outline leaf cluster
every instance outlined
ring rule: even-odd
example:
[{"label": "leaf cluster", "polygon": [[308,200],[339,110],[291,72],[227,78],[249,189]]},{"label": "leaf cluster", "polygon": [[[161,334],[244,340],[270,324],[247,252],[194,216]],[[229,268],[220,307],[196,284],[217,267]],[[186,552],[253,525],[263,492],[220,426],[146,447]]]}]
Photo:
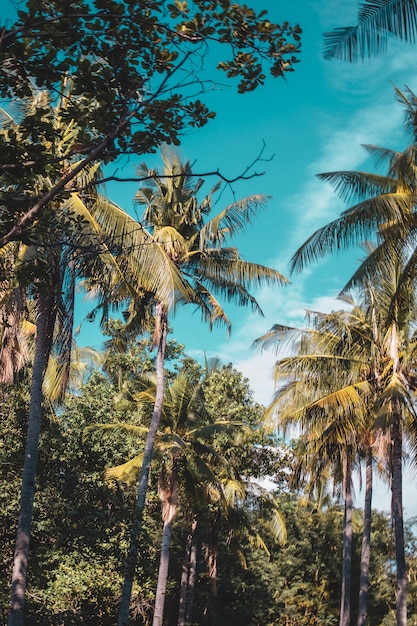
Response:
[{"label": "leaf cluster", "polygon": [[[68,121],[75,119],[93,137],[105,137],[118,129],[103,151],[103,160],[109,160],[121,152],[147,153],[163,142],[176,143],[182,130],[188,126],[203,126],[214,114],[193,93],[205,90],[206,79],[198,75],[209,49],[218,47],[222,55],[230,55],[230,59],[219,62],[218,67],[230,77],[237,77],[239,92],[251,91],[265,80],[265,66],[270,66],[272,75],[280,75],[292,70],[300,50],[300,27],[270,23],[264,10],[258,14],[249,7],[225,0],[221,2],[198,1],[169,3],[165,1],[97,0],[93,2],[56,0],[46,3],[28,0],[25,7],[19,11],[17,21],[9,28],[2,31],[0,56],[1,96],[5,98],[27,98],[34,87],[46,89],[52,94],[61,92],[62,81],[71,78],[73,84],[71,96],[66,104],[64,115]],[[37,121],[28,130],[28,138],[41,130]],[[86,141],[80,152],[87,154],[90,147]]]}]

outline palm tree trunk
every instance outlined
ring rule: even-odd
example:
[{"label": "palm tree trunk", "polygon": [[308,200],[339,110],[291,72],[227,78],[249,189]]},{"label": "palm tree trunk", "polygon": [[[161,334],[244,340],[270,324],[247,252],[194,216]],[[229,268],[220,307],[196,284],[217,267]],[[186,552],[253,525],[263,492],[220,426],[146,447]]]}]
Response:
[{"label": "palm tree trunk", "polygon": [[162,626],[167,583],[170,553],[170,546],[172,531],[172,520],[171,515],[164,523],[159,569],[155,602],[155,606],[152,626]]},{"label": "palm tree trunk", "polygon": [[128,626],[129,610],[139,545],[139,540],[142,528],[143,515],[149,479],[149,475],[155,440],[160,421],[162,411],[164,391],[164,365],[167,331],[167,318],[162,304],[158,303],[156,310],[156,326],[158,330],[158,347],[156,361],[156,373],[157,383],[154,407],[150,427],[146,438],[143,461],[139,477],[138,492],[134,512],[129,551],[127,557],[126,569],[118,618],[118,626]]},{"label": "palm tree trunk", "polygon": [[48,326],[52,305],[52,299],[44,295],[39,295],[37,300],[36,313],[36,342],[31,385],[30,404],[20,501],[20,508],[12,574],[11,593],[11,599],[8,626],[20,626],[23,622],[23,615],[26,586],[27,567],[33,512],[36,473],[42,412],[42,385],[48,357],[48,344],[52,335]]},{"label": "palm tree trunk", "polygon": [[189,575],[191,563],[191,554],[194,536],[197,525],[197,519],[194,517],[190,531],[187,536],[184,558],[182,568],[180,589],[179,612],[177,626],[184,626],[185,622],[185,618],[188,602],[187,604],[188,593]]},{"label": "palm tree trunk", "polygon": [[190,563],[188,581],[188,590],[187,601],[186,614],[185,619],[187,624],[190,624],[192,620],[192,616],[193,606],[195,591],[196,573],[197,567],[197,543],[195,534],[194,534],[192,542],[190,557]]},{"label": "palm tree trunk", "polygon": [[360,585],[358,611],[358,619],[357,626],[365,626],[367,618],[367,607],[369,583],[370,547],[371,524],[372,514],[372,490],[373,486],[372,449],[370,444],[368,444],[365,451],[366,456],[365,460],[366,466],[365,489],[364,516],[364,522],[362,542],[361,557]]},{"label": "palm tree trunk", "polygon": [[397,579],[397,596],[396,600],[397,618],[397,626],[407,626],[407,615],[406,594],[407,588],[405,554],[403,513],[402,490],[402,439],[401,416],[398,410],[394,423],[391,428],[392,448],[392,480],[391,484],[392,492],[392,513],[394,524]]},{"label": "palm tree trunk", "polygon": [[351,460],[347,453],[343,459],[344,487],[345,504],[344,511],[343,544],[342,584],[341,597],[340,626],[349,626],[350,622],[350,616],[351,608],[350,604],[351,586],[351,571],[352,549],[352,501],[351,478],[352,471]]},{"label": "palm tree trunk", "polygon": [[[164,479],[160,479],[160,483],[159,490],[162,501],[162,515],[164,520],[160,560],[156,593],[155,602],[154,614],[152,626],[162,626],[168,576],[170,553],[170,547],[172,531],[172,525],[177,509],[178,492],[176,462],[174,458],[170,479],[168,485]],[[161,475],[165,474],[162,470]]]}]

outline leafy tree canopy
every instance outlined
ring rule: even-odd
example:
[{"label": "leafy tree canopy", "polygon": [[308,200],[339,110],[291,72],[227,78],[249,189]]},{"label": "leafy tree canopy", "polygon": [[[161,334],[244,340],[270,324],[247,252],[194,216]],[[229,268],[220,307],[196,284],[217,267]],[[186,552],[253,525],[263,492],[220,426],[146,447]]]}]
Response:
[{"label": "leafy tree canopy", "polygon": [[[162,143],[178,144],[183,129],[202,126],[215,115],[199,98],[214,83],[204,68],[209,57],[226,76],[237,81],[237,88],[240,93],[251,91],[264,83],[268,71],[274,78],[293,70],[300,48],[300,27],[284,22],[280,25],[269,22],[266,11],[257,12],[247,6],[227,0],[216,2],[205,0],[167,2],[163,0],[73,0],[53,0],[49,2],[28,0],[13,25],[0,33],[0,95],[4,100],[29,97],[33,89],[46,89],[58,99],[63,98],[62,116],[68,128],[77,123],[77,139],[65,153],[55,154],[48,149],[48,139],[55,132],[47,113],[41,108],[22,118],[18,138],[9,134],[0,136],[0,151],[4,155],[0,173],[17,179],[28,171],[48,170],[52,180],[60,180],[47,195],[37,200],[32,217],[73,179],[77,169],[98,158],[108,163],[122,154],[143,154],[152,152]],[[20,224],[11,232],[6,228],[0,241],[0,246],[16,236]],[[63,172],[62,164],[75,156],[81,160],[72,170]]]}]

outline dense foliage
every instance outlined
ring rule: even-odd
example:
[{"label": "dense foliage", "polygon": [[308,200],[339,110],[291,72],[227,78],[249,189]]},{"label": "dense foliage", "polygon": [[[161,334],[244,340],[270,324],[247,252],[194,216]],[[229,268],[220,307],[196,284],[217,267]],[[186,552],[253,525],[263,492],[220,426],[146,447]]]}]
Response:
[{"label": "dense foliage", "polygon": [[[224,449],[236,471],[254,479],[259,473],[270,475],[286,525],[287,541],[283,545],[273,536],[269,522],[270,504],[250,492],[237,508],[219,520],[214,500],[208,509],[200,508],[197,530],[197,575],[192,623],[202,625],[242,624],[301,625],[337,624],[340,593],[342,509],[336,501],[326,505],[306,499],[290,485],[291,472],[296,463],[296,449],[265,438],[258,429],[263,409],[252,400],[248,382],[230,365],[216,368],[206,382],[207,409],[217,418],[231,418],[251,425],[251,435],[237,447],[228,446],[219,434],[218,449]],[[41,445],[25,624],[59,626],[90,624],[115,624],[135,489],[115,480],[104,481],[104,470],[138,453],[142,445],[136,436],[114,430],[85,433],[85,428],[93,423],[138,423],[137,405],[120,397],[120,369],[126,381],[130,372],[147,371],[153,362],[145,341],[118,358],[107,352],[106,368],[109,374],[94,370],[78,392],[68,398],[65,408],[57,416],[45,406]],[[25,426],[27,418],[28,390],[24,379],[12,389],[3,388],[1,411],[1,565],[2,613],[7,611],[9,580]],[[159,469],[156,464],[152,471],[136,581],[132,601],[132,624],[151,623],[162,528],[157,486]],[[374,513],[369,611],[371,626],[394,624],[395,580],[390,522],[384,515]],[[164,625],[177,625],[180,576],[190,519],[187,510],[179,510],[174,523]],[[182,366],[188,367],[192,378],[198,379],[200,367],[183,354],[180,345],[169,344],[171,379]],[[361,510],[357,510],[355,520],[352,602],[355,612],[360,554]],[[417,552],[413,534],[407,538],[410,580],[417,569]],[[412,604],[415,582],[410,584],[410,621],[417,610]],[[264,545],[255,541],[251,526],[262,538]],[[215,545],[216,570],[211,569]]]},{"label": "dense foliage", "polygon": [[[50,149],[57,132],[48,111],[41,107],[20,119],[19,131],[0,136],[2,159],[0,173],[9,186],[7,193],[7,211],[2,211],[0,225],[1,245],[24,234],[38,215],[51,210],[50,201],[66,190],[76,174],[90,163],[98,160],[109,162],[124,154],[148,154],[163,143],[177,144],[186,128],[203,126],[215,115],[200,99],[213,81],[212,73],[205,70],[206,59],[228,77],[236,80],[239,92],[252,91],[265,82],[267,73],[280,77],[292,70],[300,49],[300,27],[287,24],[272,24],[264,10],[258,14],[250,7],[225,0],[218,2],[197,1],[185,2],[113,0],[40,2],[30,0],[19,10],[16,22],[0,32],[0,96],[4,99],[23,99],[31,96],[33,89],[48,90],[52,98],[64,98],[65,104],[61,112],[63,128],[76,132],[76,139],[59,152]],[[29,193],[30,183],[40,174],[50,176],[53,186],[37,195]],[[77,166],[67,170],[64,163],[76,160]]]}]

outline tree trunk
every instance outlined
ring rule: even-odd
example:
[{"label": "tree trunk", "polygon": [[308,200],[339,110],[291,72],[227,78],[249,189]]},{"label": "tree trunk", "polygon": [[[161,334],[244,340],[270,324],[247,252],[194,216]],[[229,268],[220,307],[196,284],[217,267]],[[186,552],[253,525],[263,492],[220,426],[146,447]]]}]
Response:
[{"label": "tree trunk", "polygon": [[170,546],[172,531],[172,519],[171,515],[164,523],[159,569],[154,612],[152,626],[162,626],[167,583],[170,553]]},{"label": "tree trunk", "polygon": [[170,553],[170,547],[172,531],[172,524],[176,513],[178,496],[176,462],[174,458],[171,474],[168,483],[165,479],[163,470],[160,480],[159,491],[162,502],[162,516],[164,521],[160,559],[153,621],[152,626],[162,626],[168,577]]},{"label": "tree trunk", "polygon": [[20,626],[23,622],[24,603],[26,590],[27,567],[33,512],[36,473],[42,412],[42,387],[45,369],[47,364],[48,344],[52,335],[48,325],[52,305],[51,298],[39,294],[36,305],[36,341],[32,375],[29,416],[26,441],[20,502],[20,508],[12,574],[11,593],[11,599],[8,626]]},{"label": "tree trunk", "polygon": [[351,571],[352,549],[352,502],[351,479],[352,467],[348,452],[343,460],[343,465],[344,497],[345,501],[344,514],[343,542],[342,584],[341,597],[340,626],[350,626],[350,616],[351,608],[350,604],[351,586]]},{"label": "tree trunk", "polygon": [[405,554],[403,514],[402,489],[402,434],[400,408],[398,410],[393,424],[391,427],[392,451],[392,478],[391,482],[392,496],[392,513],[394,524],[397,579],[397,596],[396,600],[397,616],[397,626],[407,626],[407,621],[406,586],[407,588]]},{"label": "tree trunk", "polygon": [[142,528],[143,515],[149,479],[150,468],[155,440],[160,421],[162,411],[164,391],[164,363],[167,332],[167,317],[160,302],[156,308],[156,326],[158,330],[158,348],[156,362],[156,375],[157,381],[155,402],[150,427],[146,438],[143,461],[139,477],[138,491],[135,505],[129,550],[127,557],[126,569],[118,618],[118,626],[128,626],[129,610],[138,551],[140,535]]},{"label": "tree trunk", "polygon": [[187,624],[190,624],[192,620],[193,604],[195,592],[196,571],[197,567],[197,543],[195,534],[194,534],[192,542],[190,557],[190,563],[188,581],[188,590],[187,601],[186,614],[185,618]]},{"label": "tree trunk", "polygon": [[188,593],[189,575],[191,564],[191,554],[194,536],[197,525],[197,519],[194,519],[192,523],[191,529],[187,536],[184,558],[182,568],[180,589],[179,612],[177,626],[184,626],[185,622],[185,617],[188,604],[187,600],[188,598]]},{"label": "tree trunk", "polygon": [[372,449],[369,443],[366,448],[366,453],[365,461],[366,465],[364,515],[364,522],[362,542],[361,557],[360,585],[358,611],[358,626],[366,626],[367,616],[367,607],[369,583],[370,547],[372,508],[373,472],[372,463]]}]

